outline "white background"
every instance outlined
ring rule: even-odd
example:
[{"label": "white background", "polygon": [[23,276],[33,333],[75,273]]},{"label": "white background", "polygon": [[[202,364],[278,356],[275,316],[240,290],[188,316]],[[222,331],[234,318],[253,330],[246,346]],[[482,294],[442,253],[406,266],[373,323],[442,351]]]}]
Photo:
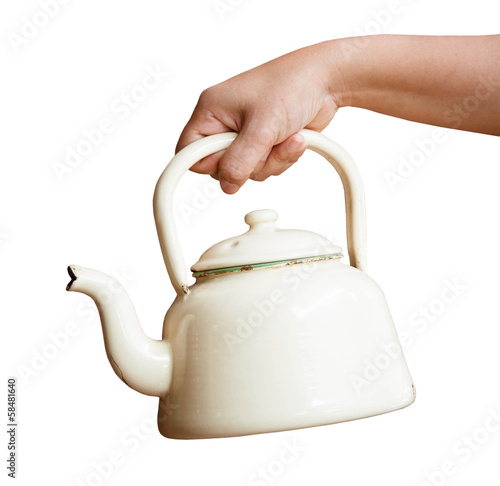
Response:
[{"label": "white background", "polygon": [[[425,484],[498,484],[500,480],[500,431],[483,433],[492,409],[500,414],[499,222],[500,139],[447,129],[425,155],[417,147],[433,135],[433,128],[357,109],[342,109],[325,132],[349,151],[361,169],[367,196],[369,250],[367,271],[384,289],[398,329],[412,338],[404,350],[417,390],[417,402],[406,410],[354,422],[302,430],[229,439],[182,441],[164,439],[153,425],[158,400],[135,393],[117,379],[107,361],[93,301],[83,295],[65,293],[67,264],[75,263],[123,275],[146,333],[159,339],[163,317],[174,296],[162,260],[154,226],[151,199],[156,179],[172,156],[178,136],[203,89],[288,51],[327,39],[376,32],[411,34],[490,34],[498,32],[498,2],[482,0],[472,2],[400,0],[397,15],[374,15],[389,6],[388,0],[351,2],[276,0],[232,1],[234,6],[219,15],[211,0],[122,2],[68,1],[41,28],[24,28],[32,38],[19,42],[24,26],[42,11],[38,1],[3,2],[0,18],[2,71],[1,82],[0,276],[3,376],[18,376],[19,428],[18,484],[82,485],[113,484],[321,484],[405,486]],[[271,207],[280,213],[279,225],[317,231],[345,248],[343,192],[336,173],[316,154],[306,154],[290,172],[263,183],[249,183],[235,196],[223,195],[210,178],[188,173],[179,186],[177,204],[197,210],[190,214],[176,212],[188,266],[214,242],[244,231],[243,215],[250,210]],[[60,180],[53,169],[54,162],[64,164],[68,149],[85,139],[83,131],[97,128],[103,117],[111,120],[114,130]],[[170,73],[134,110],[117,112],[116,100],[140,85],[149,67]],[[402,159],[421,162],[392,189],[386,181],[387,171],[397,172]],[[301,448],[295,460],[279,469],[278,459],[286,441]],[[456,281],[462,288],[449,304],[438,301],[447,281]],[[251,483],[260,468],[279,471],[270,482]],[[413,325],[421,309],[430,309],[430,318]],[[122,458],[111,472],[103,464],[111,458]],[[201,208],[196,190],[211,194]],[[3,434],[2,465],[7,455],[7,434]],[[58,335],[59,347],[50,343]],[[466,447],[464,436],[473,437]]]}]

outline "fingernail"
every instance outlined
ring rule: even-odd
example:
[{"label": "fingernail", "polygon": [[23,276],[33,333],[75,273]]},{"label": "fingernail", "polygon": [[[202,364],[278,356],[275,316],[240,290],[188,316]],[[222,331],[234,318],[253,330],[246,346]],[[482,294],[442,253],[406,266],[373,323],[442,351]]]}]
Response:
[{"label": "fingernail", "polygon": [[266,153],[262,156],[261,161],[263,161],[267,160],[268,157],[272,149],[272,146],[270,149],[266,151]]},{"label": "fingernail", "polygon": [[287,145],[287,148],[290,153],[297,151],[304,143],[305,139],[303,135],[299,133],[296,133],[289,141]]},{"label": "fingernail", "polygon": [[232,194],[236,193],[239,189],[240,188],[238,185],[230,183],[224,180],[221,180],[220,183],[222,190],[227,194]]}]

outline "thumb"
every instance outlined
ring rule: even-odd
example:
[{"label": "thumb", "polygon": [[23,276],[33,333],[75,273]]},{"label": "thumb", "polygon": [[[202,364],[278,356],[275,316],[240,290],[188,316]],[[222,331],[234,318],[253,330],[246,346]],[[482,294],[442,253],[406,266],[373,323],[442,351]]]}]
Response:
[{"label": "thumb", "polygon": [[218,174],[222,190],[228,194],[235,194],[240,188],[249,178],[259,164],[263,166],[270,150],[275,143],[278,134],[274,134],[271,130],[266,128],[264,123],[260,123],[254,119],[251,124],[243,126],[239,134],[222,156],[219,162]]}]

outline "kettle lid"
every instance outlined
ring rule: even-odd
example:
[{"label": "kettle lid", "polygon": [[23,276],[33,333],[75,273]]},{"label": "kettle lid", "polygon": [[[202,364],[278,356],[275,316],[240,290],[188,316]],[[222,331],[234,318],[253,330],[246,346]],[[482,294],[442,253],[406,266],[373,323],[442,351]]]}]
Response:
[{"label": "kettle lid", "polygon": [[281,229],[276,227],[274,223],[278,218],[278,214],[274,210],[264,209],[250,212],[245,217],[245,221],[250,227],[246,233],[226,239],[214,245],[204,252],[198,261],[191,268],[195,276],[208,272],[213,273],[235,270],[239,267],[256,265],[263,266],[299,259],[321,257],[340,258],[342,249],[338,246],[334,245],[326,238],[316,233],[303,230]]}]

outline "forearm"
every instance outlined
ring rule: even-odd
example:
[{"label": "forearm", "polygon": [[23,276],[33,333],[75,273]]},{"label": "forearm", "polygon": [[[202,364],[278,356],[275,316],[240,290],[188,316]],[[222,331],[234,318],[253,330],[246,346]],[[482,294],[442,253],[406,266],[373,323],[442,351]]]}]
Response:
[{"label": "forearm", "polygon": [[330,87],[340,106],[354,106],[405,119],[441,126],[491,134],[500,135],[500,36],[467,36],[453,37],[381,35],[368,37],[341,39],[329,42],[323,47],[331,49],[334,69],[332,80],[338,79],[338,71],[342,74],[343,82],[340,88],[337,81]]},{"label": "forearm", "polygon": [[202,137],[225,131],[236,131],[240,134],[223,154],[213,154],[193,166],[192,170],[218,178],[224,191],[231,194],[236,192],[248,178],[263,180],[272,175],[280,174],[298,160],[306,147],[299,133],[303,127],[320,132],[331,122],[339,107],[352,106],[423,123],[496,135],[500,135],[500,36],[453,37],[380,35],[332,40],[306,47],[282,56],[209,88],[203,92],[193,113],[182,133],[176,151]]}]

